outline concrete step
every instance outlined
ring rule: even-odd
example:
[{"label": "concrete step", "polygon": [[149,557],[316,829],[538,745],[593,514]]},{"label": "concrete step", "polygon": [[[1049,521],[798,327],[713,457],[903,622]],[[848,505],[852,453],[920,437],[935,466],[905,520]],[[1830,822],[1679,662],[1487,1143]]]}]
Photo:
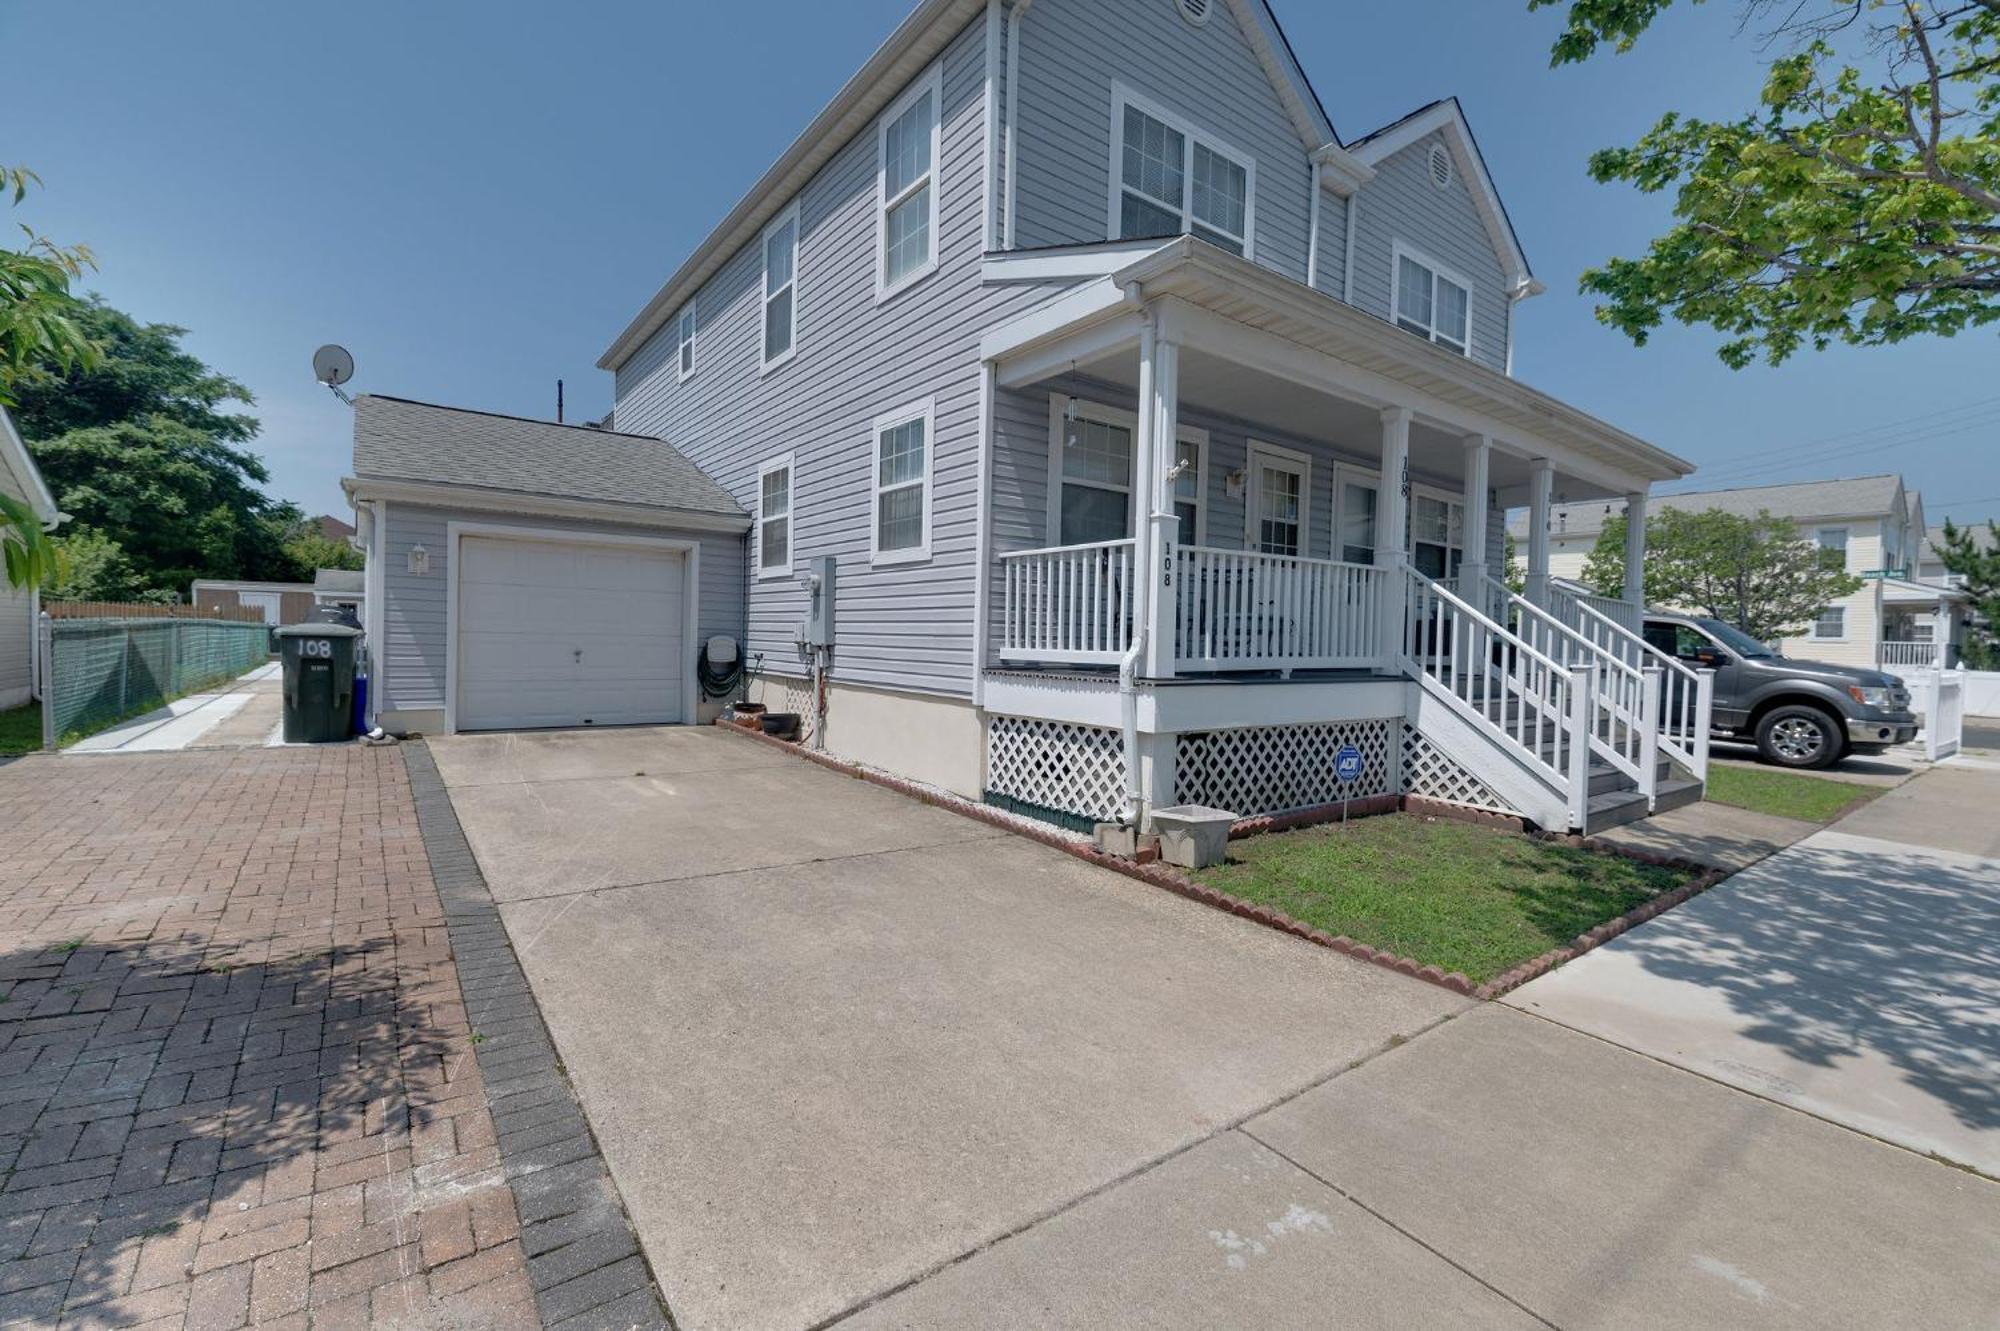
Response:
[{"label": "concrete step", "polygon": [[1655,816],[1699,801],[1703,793],[1702,783],[1691,780],[1661,780],[1656,793],[1655,806],[1650,811],[1644,796],[1628,784],[1624,788],[1592,794],[1586,806],[1585,833],[1590,835]]}]

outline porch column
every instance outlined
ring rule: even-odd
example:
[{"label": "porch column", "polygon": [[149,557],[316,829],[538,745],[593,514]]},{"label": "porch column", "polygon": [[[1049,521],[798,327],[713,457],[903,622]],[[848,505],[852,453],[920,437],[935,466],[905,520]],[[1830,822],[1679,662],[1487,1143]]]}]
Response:
[{"label": "porch column", "polygon": [[1526,597],[1533,604],[1545,607],[1548,599],[1550,546],[1549,528],[1553,483],[1553,464],[1549,459],[1539,458],[1531,462],[1528,569],[1526,580]]},{"label": "porch column", "polygon": [[1645,608],[1645,560],[1647,544],[1647,492],[1639,491],[1626,495],[1627,526],[1623,586],[1623,598],[1629,608],[1629,628],[1638,633],[1643,625]]},{"label": "porch column", "polygon": [[1487,563],[1489,478],[1490,474],[1490,437],[1476,433],[1465,439],[1463,559],[1460,574],[1460,595],[1484,613],[1492,614],[1491,597],[1485,581],[1491,574]]},{"label": "porch column", "polygon": [[1150,402],[1141,400],[1139,449],[1147,459],[1135,472],[1135,495],[1145,532],[1139,545],[1148,588],[1146,604],[1148,635],[1142,673],[1149,678],[1171,678],[1175,673],[1175,520],[1172,505],[1166,498],[1172,485],[1167,478],[1177,458],[1178,412],[1178,344],[1164,336],[1155,336],[1153,346]]},{"label": "porch column", "polygon": [[1376,523],[1376,565],[1389,576],[1383,603],[1384,618],[1380,644],[1385,666],[1393,669],[1407,647],[1407,538],[1409,498],[1408,463],[1409,434],[1412,412],[1406,407],[1392,407],[1382,410],[1381,481],[1378,489]]}]

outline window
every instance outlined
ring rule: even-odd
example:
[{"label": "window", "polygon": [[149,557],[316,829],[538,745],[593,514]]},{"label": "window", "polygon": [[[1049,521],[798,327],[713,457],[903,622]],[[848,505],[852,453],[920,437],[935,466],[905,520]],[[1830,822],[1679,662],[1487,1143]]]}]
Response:
[{"label": "window", "polygon": [[1434,579],[1457,578],[1463,559],[1463,504],[1446,498],[1418,493],[1412,496],[1410,511],[1410,553],[1412,563],[1419,572]]},{"label": "window", "polygon": [[678,380],[686,380],[695,370],[695,336],[696,326],[694,305],[691,301],[682,311],[677,320],[677,342]]},{"label": "window", "polygon": [[762,242],[764,279],[761,365],[767,371],[790,358],[795,348],[799,214],[795,204],[765,231]]},{"label": "window", "polygon": [[1816,639],[1841,639],[1845,637],[1844,614],[1844,607],[1830,606],[1821,610],[1814,624],[1812,636]]},{"label": "window", "polygon": [[1394,279],[1392,300],[1397,326],[1461,354],[1469,354],[1471,288],[1466,282],[1397,243],[1393,248]]},{"label": "window", "polygon": [[878,254],[877,297],[883,300],[937,267],[936,240],[939,202],[935,175],[939,152],[941,85],[939,68],[934,67],[881,117],[878,148]]},{"label": "window", "polygon": [[[1051,399],[1050,438],[1056,444],[1051,456],[1049,524],[1057,545],[1090,544],[1132,537],[1135,506],[1132,493],[1136,444],[1136,417],[1132,412],[1054,394]],[[1185,425],[1178,432],[1176,460],[1181,469],[1173,480],[1173,510],[1179,522],[1175,539],[1182,544],[1199,544],[1205,537],[1207,432]]]},{"label": "window", "polygon": [[1342,483],[1339,500],[1339,559],[1346,562],[1371,565],[1375,562],[1377,489],[1376,484],[1347,480]]},{"label": "window", "polygon": [[1816,535],[1820,561],[1824,568],[1837,571],[1845,571],[1847,564],[1847,550],[1850,530],[1845,527],[1818,528]]},{"label": "window", "polygon": [[875,420],[874,519],[872,530],[872,552],[875,563],[907,562],[929,558],[930,470],[934,415],[933,404],[928,400]]},{"label": "window", "polygon": [[1168,115],[1121,85],[1114,85],[1111,232],[1120,239],[1190,234],[1234,253],[1250,257],[1255,173],[1252,160]]},{"label": "window", "polygon": [[1173,510],[1177,520],[1176,541],[1182,545],[1200,545],[1205,537],[1205,479],[1203,469],[1204,440],[1183,433],[1176,446],[1176,464],[1178,469],[1173,481]]},{"label": "window", "polygon": [[759,577],[786,576],[791,570],[791,535],[793,457],[789,454],[763,464],[759,471],[758,500],[756,523]]},{"label": "window", "polygon": [[1310,465],[1303,455],[1252,441],[1248,450],[1250,531],[1246,534],[1252,547],[1262,553],[1290,556],[1304,555],[1306,547]]}]

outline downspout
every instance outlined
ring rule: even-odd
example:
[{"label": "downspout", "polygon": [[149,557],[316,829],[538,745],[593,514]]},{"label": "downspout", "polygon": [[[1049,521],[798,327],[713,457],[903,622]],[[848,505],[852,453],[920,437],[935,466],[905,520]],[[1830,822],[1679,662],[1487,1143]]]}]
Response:
[{"label": "downspout", "polygon": [[[1152,500],[1145,501],[1148,512],[1144,524],[1135,524],[1133,611],[1134,615],[1132,642],[1120,660],[1118,670],[1122,741],[1126,773],[1126,818],[1135,829],[1143,826],[1145,811],[1145,790],[1140,768],[1136,674],[1147,648],[1151,581],[1147,550]],[[1142,284],[1132,282],[1123,291],[1126,304],[1138,309],[1140,318],[1139,437],[1135,442],[1135,461],[1145,457],[1153,445],[1154,421],[1153,412],[1155,319],[1151,309],[1145,302]],[[1135,491],[1143,477],[1134,475]]]},{"label": "downspout", "polygon": [[999,163],[999,88],[1001,40],[1001,0],[987,0],[984,34],[984,155],[982,200],[983,210],[982,249],[990,253],[997,248],[997,182]]},{"label": "downspout", "polygon": [[1019,55],[1021,22],[1034,0],[1015,0],[1008,17],[1005,87],[1005,160],[1003,189],[1004,201],[1000,249],[1011,250],[1015,247],[1017,197]]},{"label": "downspout", "polygon": [[1358,190],[1347,196],[1345,211],[1345,245],[1343,279],[1341,299],[1350,305],[1359,308],[1353,288],[1354,282],[1360,194]]},{"label": "downspout", "polygon": [[1306,283],[1309,287],[1318,288],[1319,249],[1321,236],[1322,194],[1322,165],[1316,156],[1311,163],[1311,194],[1309,216],[1309,245]]}]

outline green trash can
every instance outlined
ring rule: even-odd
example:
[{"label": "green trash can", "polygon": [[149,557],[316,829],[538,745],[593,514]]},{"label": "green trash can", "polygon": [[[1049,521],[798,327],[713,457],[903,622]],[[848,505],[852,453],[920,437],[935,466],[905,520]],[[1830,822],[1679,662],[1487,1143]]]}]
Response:
[{"label": "green trash can", "polygon": [[351,716],[357,648],[363,631],[344,624],[302,623],[276,629],[282,661],[283,683],[283,738],[288,743],[314,743],[346,740],[352,731]]}]

